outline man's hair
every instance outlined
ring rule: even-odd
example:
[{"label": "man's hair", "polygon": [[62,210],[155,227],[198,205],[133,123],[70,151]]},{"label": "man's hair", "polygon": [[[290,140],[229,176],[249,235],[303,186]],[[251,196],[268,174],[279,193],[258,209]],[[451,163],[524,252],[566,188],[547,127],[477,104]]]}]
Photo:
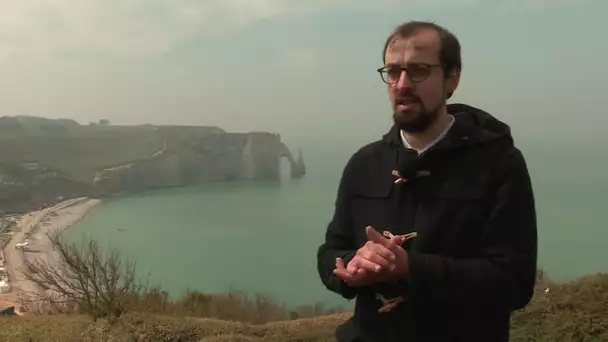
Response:
[{"label": "man's hair", "polygon": [[[440,41],[440,50],[439,57],[440,61],[443,66],[443,70],[446,75],[450,72],[456,69],[458,72],[462,69],[461,46],[455,35],[440,25],[431,22],[419,21],[409,21],[398,26],[387,39],[384,46],[382,57],[383,63],[386,63],[385,56],[389,45],[394,39],[403,38],[408,38],[414,35],[424,29],[431,29],[437,31]],[[453,93],[448,93],[447,98],[449,99]]]}]

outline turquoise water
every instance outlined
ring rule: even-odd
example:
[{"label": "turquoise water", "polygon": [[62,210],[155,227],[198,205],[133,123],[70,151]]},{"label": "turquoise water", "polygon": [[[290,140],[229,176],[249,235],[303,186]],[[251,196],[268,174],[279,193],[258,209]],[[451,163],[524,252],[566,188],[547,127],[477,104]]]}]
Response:
[{"label": "turquoise water", "polygon": [[[345,155],[335,156],[331,155],[317,159],[312,157],[308,163],[309,174],[302,180],[289,180],[286,174],[282,182],[245,182],[217,183],[191,187],[150,191],[143,194],[109,200],[92,212],[89,218],[68,231],[67,237],[77,242],[85,235],[92,236],[103,244],[110,244],[137,260],[137,266],[143,276],[150,271],[153,282],[159,283],[172,294],[177,295],[188,288],[214,292],[225,292],[232,289],[266,293],[291,305],[301,305],[321,301],[330,304],[344,304],[342,300],[324,289],[318,279],[316,271],[316,250],[322,240],[326,224],[332,213],[334,197]],[[333,165],[327,169],[316,164]]]},{"label": "turquoise water", "polygon": [[[344,304],[344,300],[324,289],[317,277],[315,265],[316,252],[333,209],[333,202],[341,168],[355,147],[339,149],[304,150],[309,172],[306,178],[294,181],[286,179],[279,183],[257,182],[216,183],[186,188],[158,190],[132,196],[108,200],[89,217],[67,233],[69,238],[76,240],[85,234],[96,238],[103,244],[110,244],[137,260],[139,271],[144,275],[151,271],[151,279],[175,295],[189,288],[212,292],[224,292],[232,289],[267,293],[291,305],[309,304],[320,300],[330,305]],[[545,146],[530,144],[523,148],[533,177],[537,200],[540,230],[540,263],[554,279],[564,279],[596,271],[607,270],[605,242],[608,233],[604,225],[606,209],[603,200],[607,187],[603,178],[608,168],[606,163],[590,168],[589,160],[598,160],[599,148],[588,147],[585,153],[566,153],[555,145]]]}]

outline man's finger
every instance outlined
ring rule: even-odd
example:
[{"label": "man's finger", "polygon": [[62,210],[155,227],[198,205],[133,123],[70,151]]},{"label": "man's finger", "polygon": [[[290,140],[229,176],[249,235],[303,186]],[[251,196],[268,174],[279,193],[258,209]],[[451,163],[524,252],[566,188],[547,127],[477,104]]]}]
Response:
[{"label": "man's finger", "polygon": [[361,267],[360,266],[360,262],[361,258],[357,256],[355,256],[348,264],[346,267],[346,269],[350,274],[355,275],[356,275],[362,271]]},{"label": "man's finger", "polygon": [[344,266],[344,261],[340,258],[336,258],[336,267],[333,271],[333,274],[337,276],[350,285],[353,285],[360,276],[351,274]]},{"label": "man's finger", "polygon": [[381,245],[368,241],[363,249],[362,248],[354,258],[367,260],[375,264],[379,265],[383,268],[388,269],[394,261],[389,260],[377,252],[384,254],[391,254],[392,252],[385,247]]},{"label": "man's finger", "polygon": [[347,277],[351,275],[347,270],[345,267],[343,259],[338,257],[337,259],[336,257],[336,266],[333,272],[335,274],[343,278],[343,276],[346,276]]},{"label": "man's finger", "polygon": [[356,261],[352,263],[352,259],[347,266],[347,270],[354,276],[358,278],[365,276],[365,275],[367,272],[363,269],[359,267],[355,258],[352,258]]},{"label": "man's finger", "polygon": [[361,281],[366,277],[366,273],[363,269],[359,269],[357,270],[355,275],[352,274],[347,271],[343,268],[338,268],[334,269],[333,273],[341,279],[347,284],[351,286],[360,286],[362,285]]},{"label": "man's finger", "polygon": [[373,227],[369,226],[366,227],[366,232],[368,240],[377,243],[386,247],[390,249],[394,244],[392,239],[388,239],[375,230]]},{"label": "man's finger", "polygon": [[[369,249],[374,252],[381,258],[383,259],[382,261],[378,260],[379,262],[376,263],[382,263],[383,266],[386,267],[395,260],[395,255],[393,251],[392,251],[388,248],[380,244],[376,243],[372,243],[369,245]],[[376,260],[371,260],[374,261]]]},{"label": "man's finger", "polygon": [[391,243],[392,245],[396,245],[401,246],[405,242],[405,238],[397,235],[390,238]]},{"label": "man's finger", "polygon": [[350,273],[354,275],[355,275],[359,267],[358,266],[357,261],[357,257],[355,256],[346,266],[346,270]]},{"label": "man's finger", "polygon": [[333,273],[344,281],[348,284],[354,283],[353,282],[355,277],[344,269],[343,268],[341,269],[335,268],[337,269],[334,269]]},{"label": "man's finger", "polygon": [[[384,268],[383,265],[377,263],[373,261],[368,259],[367,259],[362,258],[358,259],[357,264],[358,268],[365,270],[367,272],[373,273],[377,273],[381,271]],[[388,269],[391,265],[389,264],[385,266]]]},{"label": "man's finger", "polygon": [[344,262],[342,258],[338,257],[337,259],[336,257],[336,269],[344,269],[345,267]]},{"label": "man's finger", "polygon": [[334,270],[338,270],[341,274],[347,274],[351,276],[357,276],[357,273],[362,273],[359,271],[361,271],[356,264],[356,259],[354,264],[352,260],[350,261],[346,267],[345,267],[343,259],[338,257],[337,259],[336,257],[336,269]]}]

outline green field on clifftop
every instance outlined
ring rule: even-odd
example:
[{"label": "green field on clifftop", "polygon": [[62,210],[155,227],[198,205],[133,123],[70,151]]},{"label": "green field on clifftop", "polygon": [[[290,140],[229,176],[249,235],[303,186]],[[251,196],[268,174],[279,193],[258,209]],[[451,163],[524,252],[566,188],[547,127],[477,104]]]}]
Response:
[{"label": "green field on clifftop", "polygon": [[100,124],[81,125],[71,120],[54,120],[35,117],[20,116],[18,117],[0,117],[0,172],[11,174],[17,173],[30,163],[36,163],[42,167],[47,167],[73,180],[86,183],[91,182],[97,171],[135,161],[150,156],[164,147],[166,142],[170,147],[194,136],[202,136],[212,133],[224,133],[221,129],[213,127],[139,126],[116,126]]}]

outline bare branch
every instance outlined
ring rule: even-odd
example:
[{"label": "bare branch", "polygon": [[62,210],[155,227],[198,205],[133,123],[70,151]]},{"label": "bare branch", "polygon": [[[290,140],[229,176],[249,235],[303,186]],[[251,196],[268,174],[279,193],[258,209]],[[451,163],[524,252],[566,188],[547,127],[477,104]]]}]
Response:
[{"label": "bare branch", "polygon": [[137,280],[135,262],[129,259],[123,264],[122,258],[116,250],[111,249],[104,254],[96,241],[90,240],[82,244],[80,249],[74,245],[62,241],[58,235],[47,235],[56,253],[57,259],[37,259],[31,262],[26,262],[30,272],[25,272],[27,278],[35,283],[44,290],[42,294],[37,294],[36,302],[44,304],[47,308],[63,312],[75,308],[90,315],[94,320],[104,317],[112,322],[134,306],[137,299],[144,293],[146,287],[141,285]]}]

